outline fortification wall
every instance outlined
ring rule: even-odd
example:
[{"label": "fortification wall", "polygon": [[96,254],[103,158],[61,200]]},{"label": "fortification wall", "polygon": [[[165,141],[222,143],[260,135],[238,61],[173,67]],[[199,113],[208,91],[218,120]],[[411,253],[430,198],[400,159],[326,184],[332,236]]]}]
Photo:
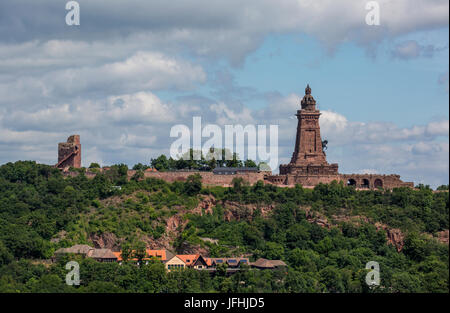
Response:
[{"label": "fortification wall", "polygon": [[414,186],[413,182],[403,182],[398,175],[393,174],[389,175],[373,174],[349,174],[327,175],[303,175],[288,174],[284,175],[273,175],[265,177],[267,182],[280,186],[293,186],[296,184],[300,184],[305,187],[313,187],[320,183],[328,184],[335,180],[339,182],[342,182],[346,185],[353,186],[358,189],[375,189],[380,188],[391,189],[399,187],[406,187],[413,188]]},{"label": "fortification wall", "polygon": [[[242,178],[246,181],[251,185],[255,184],[259,180],[264,180],[266,173],[262,172],[230,175],[218,175],[211,172],[193,171],[176,171],[172,172],[144,172],[144,178],[157,178],[162,179],[169,182],[180,181],[185,181],[190,175],[199,174],[202,178],[202,184],[207,185],[231,186],[233,178]],[[129,177],[132,177],[136,172],[131,170],[128,173]]]},{"label": "fortification wall", "polygon": [[407,187],[414,188],[414,182],[404,182],[400,179],[400,175],[392,174],[388,175],[376,174],[341,174],[340,176],[342,181],[346,184],[353,185],[357,188],[369,188],[373,189],[380,188],[390,189],[398,187]]},{"label": "fortification wall", "polygon": [[[168,182],[182,181],[186,181],[190,175],[199,174],[202,178],[202,184],[210,186],[222,186],[227,187],[232,186],[232,180],[235,178],[241,178],[252,186],[259,181],[283,187],[292,187],[296,184],[300,184],[306,188],[311,188],[320,183],[330,184],[333,180],[341,181],[346,185],[353,186],[358,189],[376,189],[378,188],[391,189],[398,187],[405,187],[414,188],[413,182],[403,182],[398,175],[393,174],[389,175],[373,174],[349,174],[327,175],[311,175],[305,176],[288,174],[286,175],[271,175],[267,172],[260,172],[242,173],[231,175],[217,175],[212,172],[192,171],[180,171],[160,172],[150,171],[144,173],[144,178],[154,178],[161,179]],[[85,174],[87,178],[94,178],[98,173],[87,170]],[[67,171],[62,173],[66,176],[77,176],[79,172],[69,172]],[[136,172],[135,170],[128,170],[128,178],[130,179]]]}]

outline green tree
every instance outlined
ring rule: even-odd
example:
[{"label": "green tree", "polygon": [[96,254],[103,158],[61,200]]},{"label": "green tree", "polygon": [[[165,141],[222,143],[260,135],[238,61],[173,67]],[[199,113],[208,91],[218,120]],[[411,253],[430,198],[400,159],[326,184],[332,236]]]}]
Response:
[{"label": "green tree", "polygon": [[124,263],[128,262],[130,258],[131,258],[133,253],[131,245],[128,243],[123,243],[121,246],[121,257]]},{"label": "green tree", "polygon": [[189,176],[184,184],[184,192],[188,195],[192,196],[197,194],[201,191],[202,187],[202,179],[201,175],[197,173],[198,174],[191,175]]},{"label": "green tree", "polygon": [[134,256],[137,260],[140,265],[144,264],[143,263],[143,259],[147,257],[146,248],[146,244],[143,242],[140,241],[135,244],[134,252]]}]

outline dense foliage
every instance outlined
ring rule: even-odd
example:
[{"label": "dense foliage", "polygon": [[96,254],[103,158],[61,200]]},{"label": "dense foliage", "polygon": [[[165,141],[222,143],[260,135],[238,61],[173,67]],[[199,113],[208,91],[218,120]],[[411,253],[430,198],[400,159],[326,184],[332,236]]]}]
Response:
[{"label": "dense foliage", "polygon": [[[448,292],[449,266],[448,247],[432,237],[438,232],[449,228],[449,197],[447,191],[434,192],[425,185],[416,190],[400,188],[389,191],[376,190],[359,191],[335,182],[309,189],[298,186],[294,188],[280,188],[260,182],[250,187],[237,178],[231,188],[201,186],[201,176],[192,176],[185,182],[169,183],[154,179],[127,179],[127,165],[115,165],[108,174],[98,174],[94,179],[87,179],[81,171],[79,176],[64,178],[58,169],[32,162],[7,163],[0,167],[0,292]],[[81,286],[66,286],[65,281],[65,259],[50,265],[42,260],[49,258],[57,248],[79,243],[89,243],[89,234],[111,233],[133,244],[145,236],[156,240],[165,234],[166,219],[178,213],[188,222],[175,239],[175,247],[179,248],[186,244],[201,245],[209,249],[212,256],[228,256],[246,253],[252,254],[252,260],[259,257],[284,260],[288,265],[288,269],[275,271],[246,269],[227,277],[223,271],[218,271],[215,275],[193,270],[165,272],[163,265],[157,261],[139,267],[133,264],[101,263],[88,259],[79,259],[82,282]],[[373,225],[377,222],[400,230],[406,235],[404,248],[399,252],[386,241],[386,233]],[[367,261],[376,261],[380,264],[381,286],[370,289],[365,282]],[[201,198],[212,195],[217,201],[212,214],[197,215],[192,212]],[[310,222],[305,216],[305,208],[330,220],[335,225],[329,229]],[[228,221],[225,217],[228,203],[240,204],[237,216]],[[353,216],[366,217],[358,224],[336,218],[340,216]],[[202,237],[217,238],[220,244],[204,243]],[[262,209],[270,204],[274,209],[268,214],[263,214]]]},{"label": "dense foliage", "polygon": [[[176,160],[171,157],[167,158],[164,154],[154,159],[151,159],[151,166],[160,171],[187,170],[185,169],[204,171],[210,171],[217,167],[257,167],[255,161],[249,159],[244,161],[240,160],[238,154],[235,153],[231,154],[228,150],[224,149],[215,150],[212,148],[206,156],[200,151],[195,151],[190,149],[186,156]],[[138,165],[135,169],[141,169],[142,167]],[[196,152],[199,157],[193,157]]]}]

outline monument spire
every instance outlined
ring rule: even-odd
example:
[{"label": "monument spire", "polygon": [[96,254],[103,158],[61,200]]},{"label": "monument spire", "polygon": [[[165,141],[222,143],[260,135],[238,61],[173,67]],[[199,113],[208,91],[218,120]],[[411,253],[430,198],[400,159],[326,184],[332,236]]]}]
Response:
[{"label": "monument spire", "polygon": [[311,94],[311,89],[308,83],[307,86],[305,89],[305,95],[307,95]]},{"label": "monument spire", "polygon": [[316,111],[315,104],[316,106],[316,102],[315,100],[311,94],[311,89],[308,83],[307,86],[305,89],[305,95],[301,101],[301,106],[302,110],[312,111]]}]

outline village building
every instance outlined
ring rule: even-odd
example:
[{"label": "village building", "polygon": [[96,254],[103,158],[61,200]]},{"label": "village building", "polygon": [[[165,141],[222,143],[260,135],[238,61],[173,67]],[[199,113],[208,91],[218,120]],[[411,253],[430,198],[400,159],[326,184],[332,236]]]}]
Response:
[{"label": "village building", "polygon": [[250,264],[252,268],[263,269],[274,269],[288,266],[286,264],[286,263],[280,260],[270,260],[262,258],[259,258],[258,260]]},{"label": "village building", "polygon": [[[248,258],[238,257],[234,257],[212,258],[204,257],[200,254],[184,254],[175,255],[168,250],[164,249],[156,250],[150,249],[146,249],[146,255],[142,260],[144,264],[148,264],[152,260],[157,260],[163,263],[167,271],[180,270],[191,268],[197,270],[204,270],[213,273],[217,270],[217,266],[222,265],[226,265],[226,270],[227,274],[231,274],[241,270],[243,266],[247,266],[258,269],[274,269],[287,266],[282,260],[269,260],[261,258],[255,262],[251,263]],[[61,248],[55,251],[52,261],[56,261],[61,256],[70,254],[79,255],[85,258],[91,258],[99,262],[117,262],[121,265],[123,261],[122,252],[104,248],[102,249],[97,249],[85,244],[79,244],[68,248]],[[134,251],[132,251],[128,262],[139,264],[138,260],[134,255]]]},{"label": "village building", "polygon": [[90,250],[87,256],[88,257],[100,262],[117,262],[117,256],[109,249],[94,249]]},{"label": "village building", "polygon": [[205,258],[201,255],[199,255],[197,259],[194,261],[193,265],[192,265],[194,269],[206,269],[208,267],[208,263]]},{"label": "village building", "polygon": [[64,255],[70,254],[79,255],[86,258],[90,250],[94,249],[93,247],[83,244],[78,244],[68,248],[61,248],[55,251],[53,256],[52,259],[54,261],[60,257]]},{"label": "village building", "polygon": [[186,267],[186,263],[180,258],[176,255],[172,257],[172,258],[165,262],[165,266],[168,271],[175,270],[185,269]]},{"label": "village building", "polygon": [[61,248],[55,251],[52,260],[55,261],[61,256],[70,254],[79,255],[85,258],[92,258],[100,262],[117,262],[118,258],[110,249],[97,249],[87,245],[83,244],[79,244],[68,248]]},{"label": "village building", "polygon": [[213,169],[213,173],[217,175],[235,175],[241,173],[255,173],[259,172],[259,169],[256,167],[217,167]]},{"label": "village building", "polygon": [[[168,250],[164,249],[157,250],[147,249],[146,250],[145,257],[141,260],[147,264],[150,260],[155,259],[156,259],[164,263],[172,258],[173,258],[174,254]],[[123,261],[122,255],[122,251],[116,251],[118,252],[113,252],[117,258],[118,263]],[[131,251],[131,255],[128,261],[134,262],[138,262],[138,260],[134,255],[135,251]]]},{"label": "village building", "polygon": [[220,264],[226,264],[228,268],[237,268],[241,266],[242,265],[249,265],[250,263],[248,259],[249,258],[211,258],[211,266],[215,267]]}]

